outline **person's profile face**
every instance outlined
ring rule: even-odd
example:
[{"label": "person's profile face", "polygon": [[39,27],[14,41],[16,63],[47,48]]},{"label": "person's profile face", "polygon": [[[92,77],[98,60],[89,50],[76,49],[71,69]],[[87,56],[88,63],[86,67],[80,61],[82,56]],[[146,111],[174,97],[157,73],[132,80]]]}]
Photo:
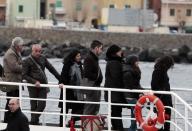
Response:
[{"label": "person's profile face", "polygon": [[103,46],[99,46],[101,47],[96,47],[96,51],[97,55],[100,55],[101,54],[103,50]]},{"label": "person's profile face", "polygon": [[41,54],[42,50],[40,47],[39,48],[35,48],[32,50],[32,54],[35,58],[39,58]]},{"label": "person's profile face", "polygon": [[19,107],[19,103],[18,105],[17,101],[11,101],[10,99],[8,106],[9,106],[9,110],[12,112],[15,112]]},{"label": "person's profile face", "polygon": [[82,61],[81,60],[81,54],[79,52],[75,57],[75,61],[78,62]]},{"label": "person's profile face", "polygon": [[121,51],[123,50],[119,50],[116,54],[117,56],[122,57],[123,52]]},{"label": "person's profile face", "polygon": [[16,49],[18,52],[22,52],[23,48],[23,45],[18,45],[17,44]]}]

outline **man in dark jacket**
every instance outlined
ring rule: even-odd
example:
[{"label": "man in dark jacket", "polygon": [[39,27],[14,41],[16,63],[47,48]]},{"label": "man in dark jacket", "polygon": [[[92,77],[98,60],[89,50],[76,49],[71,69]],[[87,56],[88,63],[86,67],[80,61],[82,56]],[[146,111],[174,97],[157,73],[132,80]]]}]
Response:
[{"label": "man in dark jacket", "polygon": [[[108,88],[123,88],[123,84],[122,61],[122,51],[120,47],[116,45],[112,45],[107,49],[106,56],[107,65],[106,63],[105,81],[105,87]],[[113,92],[115,91],[111,92],[111,102],[114,103],[125,103],[125,100],[123,92]],[[122,117],[122,108],[124,107],[116,105],[112,105],[111,108],[111,116],[114,117]],[[111,121],[113,129],[114,130],[122,131],[123,129],[123,124],[121,119],[111,119]],[[105,100],[108,101],[108,95],[106,91],[105,94]]]},{"label": "man in dark jacket", "polygon": [[[48,83],[47,78],[44,71],[46,67],[58,80],[60,79],[60,75],[59,74],[55,69],[43,55],[41,55],[41,51],[42,49],[41,45],[37,44],[36,44],[32,46],[32,52],[30,56],[23,61],[23,79],[27,80],[27,82],[34,84],[35,84],[36,87],[28,87],[29,93],[30,98],[37,98],[46,99],[47,97],[47,93],[49,92],[49,88],[44,88],[40,87],[40,84],[46,84]],[[31,105],[31,111],[39,112],[43,112],[46,105],[46,101],[40,101],[32,100],[30,101]],[[39,125],[39,120],[40,114],[31,114],[31,124],[37,125],[38,123]]]},{"label": "man in dark jacket", "polygon": [[20,107],[19,100],[14,98],[13,100],[12,98],[9,102],[9,112],[10,112],[7,118],[8,122],[7,124],[7,128],[3,130],[0,131],[30,131],[29,127],[29,123],[27,118],[21,111]]},{"label": "man in dark jacket", "polygon": [[[99,87],[101,83],[103,78],[101,70],[99,66],[99,61],[98,56],[102,53],[103,45],[100,41],[94,40],[91,45],[91,48],[89,53],[85,59],[84,60],[84,77],[91,81],[94,81],[94,87]],[[98,104],[85,104],[84,106],[84,110],[83,114],[88,115],[97,115],[97,114],[99,111],[100,105]],[[89,90],[91,91],[86,91],[86,97],[85,101],[91,101],[98,102],[100,101],[101,91],[97,91],[91,90],[93,91]]]}]

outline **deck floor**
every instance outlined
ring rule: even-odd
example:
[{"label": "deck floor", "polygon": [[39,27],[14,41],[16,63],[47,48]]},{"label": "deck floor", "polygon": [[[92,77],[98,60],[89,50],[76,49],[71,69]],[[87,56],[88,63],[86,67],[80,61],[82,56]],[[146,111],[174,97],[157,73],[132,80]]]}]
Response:
[{"label": "deck floor", "polygon": [[[39,125],[41,126],[34,125],[30,125],[30,131],[64,131],[63,128],[62,127],[50,126],[51,125],[47,126],[43,126]],[[0,123],[0,130],[1,130],[5,129],[7,124],[5,123]],[[76,131],[83,131],[79,128],[76,128]],[[65,131],[70,131],[70,128],[66,128],[66,130]],[[124,131],[128,131],[130,130],[126,128],[125,130],[124,128]],[[107,129],[106,129],[102,131],[107,131]]]}]

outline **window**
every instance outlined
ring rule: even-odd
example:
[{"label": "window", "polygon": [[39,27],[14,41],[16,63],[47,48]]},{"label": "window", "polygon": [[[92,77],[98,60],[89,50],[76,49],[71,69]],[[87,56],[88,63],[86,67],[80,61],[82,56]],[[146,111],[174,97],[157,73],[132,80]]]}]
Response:
[{"label": "window", "polygon": [[191,16],[191,9],[187,9],[186,12],[186,16]]},{"label": "window", "polygon": [[115,7],[112,3],[111,5],[110,3],[109,8],[115,8]]},{"label": "window", "polygon": [[97,9],[98,9],[96,5],[94,5],[92,9],[94,10],[92,11],[97,11]]},{"label": "window", "polygon": [[62,1],[60,0],[56,0],[56,7],[62,7]]},{"label": "window", "polygon": [[131,8],[131,6],[129,5],[125,5],[125,8]]},{"label": "window", "polygon": [[23,12],[23,5],[19,5],[18,8],[18,12],[21,13]]},{"label": "window", "polygon": [[175,16],[175,9],[170,9],[170,16]]},{"label": "window", "polygon": [[76,11],[81,11],[82,10],[82,6],[80,1],[79,0],[76,4]]}]

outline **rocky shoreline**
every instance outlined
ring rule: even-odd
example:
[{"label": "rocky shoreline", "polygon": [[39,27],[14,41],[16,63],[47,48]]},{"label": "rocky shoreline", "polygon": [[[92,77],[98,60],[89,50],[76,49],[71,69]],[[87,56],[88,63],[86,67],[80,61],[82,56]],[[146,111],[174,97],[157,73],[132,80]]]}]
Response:
[{"label": "rocky shoreline", "polygon": [[[185,45],[180,46],[182,47],[171,49],[161,49],[157,47],[154,46],[146,49],[137,47],[121,46],[124,51],[124,55],[127,56],[131,54],[135,54],[138,55],[141,61],[146,61],[151,62],[155,61],[155,59],[163,55],[170,55],[174,57],[175,62],[180,63],[192,63],[192,50],[189,46]],[[31,46],[35,41],[35,43],[39,43],[42,45],[43,49],[43,54],[48,58],[64,58],[71,50],[72,49],[76,48],[80,50],[82,54],[83,58],[85,56],[88,51],[88,48],[78,43],[72,43],[68,42],[61,44],[54,44],[47,41],[40,41],[35,40],[31,41],[26,42],[26,43],[23,49],[22,56],[28,56],[31,52]],[[0,47],[0,56],[3,56],[7,49],[9,48],[10,44],[2,44],[1,42]],[[101,59],[105,59],[105,53],[108,47],[108,45],[104,45],[104,51],[102,55],[100,57]]]}]

